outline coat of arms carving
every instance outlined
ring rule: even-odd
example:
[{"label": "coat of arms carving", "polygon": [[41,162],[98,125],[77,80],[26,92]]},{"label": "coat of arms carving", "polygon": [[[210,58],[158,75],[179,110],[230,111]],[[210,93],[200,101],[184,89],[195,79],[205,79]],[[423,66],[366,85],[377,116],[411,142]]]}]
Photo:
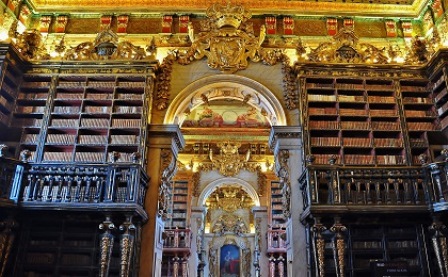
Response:
[{"label": "coat of arms carving", "polygon": [[245,23],[252,15],[241,6],[231,6],[229,2],[227,5],[213,4],[207,11],[207,15],[209,23],[206,31],[202,31],[195,35],[193,25],[189,23],[189,36],[192,43],[191,49],[194,51],[194,59],[200,59],[207,56],[209,67],[220,70],[226,73],[232,73],[247,68],[249,60],[256,62],[260,60],[260,47],[265,38],[266,33],[263,25],[258,38],[251,32],[247,30],[252,29]]}]

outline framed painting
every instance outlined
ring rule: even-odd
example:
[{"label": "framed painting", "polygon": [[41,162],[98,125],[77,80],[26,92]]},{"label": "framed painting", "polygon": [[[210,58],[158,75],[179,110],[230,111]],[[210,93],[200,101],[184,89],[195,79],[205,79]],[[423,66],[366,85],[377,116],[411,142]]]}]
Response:
[{"label": "framed painting", "polygon": [[238,246],[231,244],[221,246],[220,255],[220,277],[240,277],[241,257],[240,249]]}]

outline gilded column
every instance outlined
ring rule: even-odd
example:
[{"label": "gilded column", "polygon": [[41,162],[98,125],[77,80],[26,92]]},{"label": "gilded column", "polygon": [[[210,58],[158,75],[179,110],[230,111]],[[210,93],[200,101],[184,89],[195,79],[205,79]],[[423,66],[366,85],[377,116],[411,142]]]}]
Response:
[{"label": "gilded column", "polygon": [[448,251],[446,234],[448,230],[446,226],[437,218],[435,218],[432,224],[428,227],[431,237],[431,239],[435,254],[436,254],[437,262],[439,268],[439,272],[441,277],[448,277],[448,260],[447,251]]},{"label": "gilded column", "polygon": [[133,254],[134,244],[135,238],[134,234],[136,227],[132,222],[132,217],[128,217],[124,223],[119,226],[119,228],[123,233],[120,238],[120,249],[121,253],[120,262],[120,277],[126,277],[130,276],[130,266]]},{"label": "gilded column", "polygon": [[112,233],[115,229],[115,225],[111,220],[110,216],[106,216],[105,221],[99,225],[99,229],[103,231],[104,233],[100,235],[100,270],[99,277],[105,277],[109,276],[109,269],[114,241],[114,236]]},{"label": "gilded column", "polygon": [[338,277],[344,277],[345,275],[345,234],[347,230],[347,227],[341,224],[339,218],[335,218],[335,222],[333,226],[329,228],[331,232],[334,233],[333,241],[334,245],[333,250],[336,269],[336,273]]},{"label": "gilded column", "polygon": [[314,255],[314,260],[316,276],[323,277],[325,276],[325,260],[324,256],[325,246],[325,241],[322,233],[328,229],[322,224],[320,222],[319,218],[315,218],[316,222],[314,224],[311,228],[313,238],[312,242],[312,246]]}]

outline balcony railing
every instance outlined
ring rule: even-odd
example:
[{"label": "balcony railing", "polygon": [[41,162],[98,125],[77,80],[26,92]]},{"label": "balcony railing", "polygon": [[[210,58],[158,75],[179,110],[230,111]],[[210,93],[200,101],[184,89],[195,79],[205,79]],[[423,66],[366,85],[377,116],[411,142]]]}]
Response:
[{"label": "balcony railing", "polygon": [[3,157],[0,154],[0,202],[4,205],[9,205],[7,204],[13,205],[14,203],[10,198],[13,192],[13,187],[16,187],[21,182],[22,174],[24,167],[19,161]]},{"label": "balcony railing", "polygon": [[286,230],[282,229],[271,229],[267,231],[267,237],[268,247],[267,252],[270,253],[285,252],[286,254]]},{"label": "balcony railing", "polygon": [[304,216],[306,216],[311,212],[325,212],[331,204],[331,212],[335,212],[339,211],[344,212],[389,212],[393,209],[415,211],[423,211],[427,210],[428,199],[426,185],[426,174],[423,168],[419,167],[339,167],[334,165],[326,166],[316,166],[310,165],[305,170],[299,181],[301,186],[304,202]]},{"label": "balcony railing", "polygon": [[431,204],[431,207],[434,212],[439,212],[448,210],[448,158],[444,161],[431,163],[425,165],[428,174],[429,180],[428,192]]},{"label": "balcony railing", "polygon": [[23,208],[47,210],[120,211],[136,213],[146,221],[147,215],[143,208],[147,185],[149,178],[139,164],[120,163],[104,164],[28,164],[0,157],[0,171],[2,175],[0,179],[0,192],[1,198],[8,199]]},{"label": "balcony railing", "polygon": [[190,229],[181,229],[175,228],[177,229],[165,229],[164,234],[164,252],[174,252],[178,253],[185,252],[189,252],[190,250],[191,242],[191,238],[192,234]]}]

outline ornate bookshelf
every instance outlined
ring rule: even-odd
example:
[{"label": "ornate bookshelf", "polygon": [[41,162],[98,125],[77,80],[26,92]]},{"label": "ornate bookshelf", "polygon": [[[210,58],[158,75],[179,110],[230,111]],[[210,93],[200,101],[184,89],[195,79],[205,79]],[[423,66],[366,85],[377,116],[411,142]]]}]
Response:
[{"label": "ornate bookshelf", "polygon": [[117,162],[132,162],[136,154],[142,156],[145,150],[144,143],[147,110],[146,78],[145,74],[106,74],[102,75],[76,72],[62,70],[56,75],[39,74],[39,70],[35,69],[32,73],[26,73],[20,86],[16,109],[14,114],[16,126],[23,129],[23,133],[20,148],[30,150],[32,157],[31,161],[51,163],[65,162],[88,163],[102,163],[113,160]]},{"label": "ornate bookshelf", "polygon": [[328,164],[331,158],[336,164],[347,165],[397,166],[419,164],[418,157],[422,154],[430,155],[427,135],[428,131],[437,130],[438,126],[432,98],[427,79],[397,79],[363,77],[358,77],[325,77],[301,76],[302,81],[303,105],[306,114],[304,120],[308,134],[307,153],[315,156],[314,164]]}]

